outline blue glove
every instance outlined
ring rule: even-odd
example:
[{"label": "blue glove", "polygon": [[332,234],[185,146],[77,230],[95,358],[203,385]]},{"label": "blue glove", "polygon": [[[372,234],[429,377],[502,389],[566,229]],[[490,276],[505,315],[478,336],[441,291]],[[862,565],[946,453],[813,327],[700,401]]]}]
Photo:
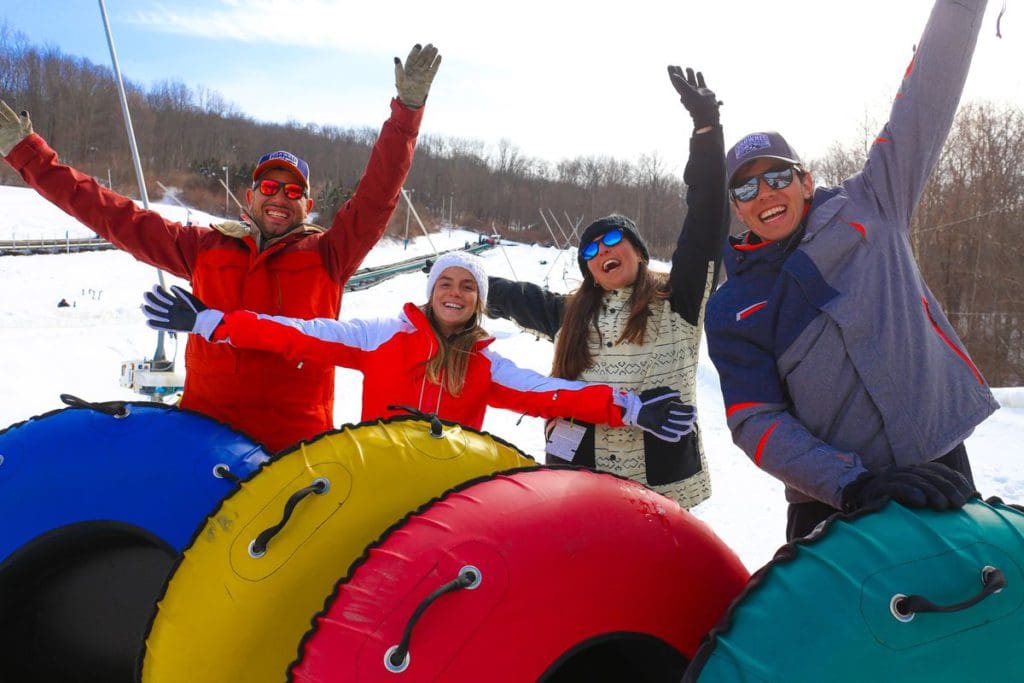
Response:
[{"label": "blue glove", "polygon": [[940,511],[961,508],[969,499],[978,494],[963,475],[940,463],[930,462],[911,466],[894,467],[880,472],[866,472],[842,490],[842,506],[844,511],[851,511],[866,507],[877,507],[889,499],[912,508],[927,508]]},{"label": "blue glove", "polygon": [[201,335],[209,340],[214,330],[220,323],[223,317],[221,312],[209,308],[189,291],[177,286],[172,286],[170,293],[161,286],[157,285],[149,292],[144,293],[143,311],[147,319],[147,325],[153,329],[171,331],[189,332]]},{"label": "blue glove", "polygon": [[667,442],[677,442],[693,431],[696,421],[696,407],[681,402],[679,392],[668,387],[659,387],[641,392],[640,396],[631,393],[626,396],[623,418],[624,424],[637,427]]}]

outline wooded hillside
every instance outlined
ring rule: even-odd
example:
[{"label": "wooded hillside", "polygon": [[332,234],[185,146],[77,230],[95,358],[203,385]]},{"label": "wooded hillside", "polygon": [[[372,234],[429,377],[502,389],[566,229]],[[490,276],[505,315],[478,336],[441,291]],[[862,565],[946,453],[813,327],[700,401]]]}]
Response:
[{"label": "wooded hillside", "polygon": [[[1024,204],[1024,116],[1020,107],[967,102],[960,113],[914,219],[911,242],[927,280],[992,385],[1024,385],[1024,271],[1019,223]],[[684,185],[656,154],[628,162],[597,154],[553,163],[524,156],[512,142],[504,139],[493,148],[480,140],[423,135],[407,183],[420,216],[433,226],[453,212],[454,223],[527,241],[552,241],[537,210],[552,209],[565,228],[568,218],[586,223],[611,211],[634,217],[656,257],[669,258],[682,217]],[[257,158],[268,150],[289,149],[310,162],[313,194],[320,223],[327,223],[358,182],[378,129],[348,129],[310,124],[270,124],[252,120],[218,94],[171,80],[146,89],[127,81],[129,105],[151,199],[164,195],[157,182],[179,189],[178,198],[189,206],[225,215],[224,166],[233,192],[241,198]],[[34,127],[68,163],[95,176],[122,194],[138,197],[137,183],[111,69],[49,48],[40,49],[0,24],[0,96],[17,110],[29,109]],[[860,169],[875,131],[863,130],[863,145],[836,144],[826,156],[809,164],[819,184],[834,184]],[[0,165],[0,184],[20,184],[20,179],[5,165]],[[393,220],[392,234],[405,232],[405,213],[400,209]],[[851,136],[837,130],[837,139]]]}]

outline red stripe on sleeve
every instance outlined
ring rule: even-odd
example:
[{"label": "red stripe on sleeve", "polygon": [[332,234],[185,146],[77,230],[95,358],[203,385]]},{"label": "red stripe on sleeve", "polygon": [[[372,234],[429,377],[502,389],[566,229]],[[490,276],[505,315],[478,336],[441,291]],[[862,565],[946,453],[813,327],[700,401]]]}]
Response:
[{"label": "red stripe on sleeve", "polygon": [[761,461],[764,449],[769,438],[773,432],[777,427],[780,422],[776,421],[769,427],[761,438],[756,449],[754,461],[756,465],[760,466]]},{"label": "red stripe on sleeve", "polygon": [[735,412],[759,405],[762,405],[762,402],[746,402],[732,405],[727,408],[727,417],[731,416]]}]

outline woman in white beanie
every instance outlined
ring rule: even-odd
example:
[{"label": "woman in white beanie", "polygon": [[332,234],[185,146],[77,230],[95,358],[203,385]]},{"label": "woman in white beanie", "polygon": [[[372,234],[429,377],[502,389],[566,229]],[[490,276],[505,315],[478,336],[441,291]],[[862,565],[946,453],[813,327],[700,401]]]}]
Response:
[{"label": "woman in white beanie", "polygon": [[617,391],[607,385],[550,378],[522,368],[487,348],[493,340],[479,324],[489,284],[480,258],[459,252],[442,255],[430,270],[427,287],[428,303],[420,307],[408,302],[397,317],[370,320],[298,319],[239,311],[225,313],[210,309],[186,290],[173,286],[170,293],[158,287],[145,295],[144,311],[152,328],[197,333],[210,341],[228,343],[238,347],[279,353],[299,364],[331,364],[359,370],[364,374],[362,418],[368,420],[399,413],[391,406],[406,406],[479,430],[488,404],[542,417],[571,417],[616,427],[637,426],[664,440],[678,440],[692,429],[693,410],[678,401],[678,393],[668,389],[643,401],[634,393]]}]

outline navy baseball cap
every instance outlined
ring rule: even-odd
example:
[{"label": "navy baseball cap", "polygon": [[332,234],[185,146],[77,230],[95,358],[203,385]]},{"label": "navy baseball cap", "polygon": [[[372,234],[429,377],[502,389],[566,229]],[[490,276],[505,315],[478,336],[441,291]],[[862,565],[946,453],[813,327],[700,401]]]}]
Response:
[{"label": "navy baseball cap", "polygon": [[735,144],[728,152],[726,156],[726,167],[729,187],[731,187],[736,173],[743,165],[751,161],[762,158],[769,158],[799,165],[803,164],[798,154],[779,133],[773,131],[750,133]]},{"label": "navy baseball cap", "polygon": [[252,178],[254,182],[266,171],[272,168],[281,168],[292,172],[303,179],[304,184],[307,190],[309,189],[309,166],[304,160],[289,152],[281,150],[263,155],[257,162]]}]

